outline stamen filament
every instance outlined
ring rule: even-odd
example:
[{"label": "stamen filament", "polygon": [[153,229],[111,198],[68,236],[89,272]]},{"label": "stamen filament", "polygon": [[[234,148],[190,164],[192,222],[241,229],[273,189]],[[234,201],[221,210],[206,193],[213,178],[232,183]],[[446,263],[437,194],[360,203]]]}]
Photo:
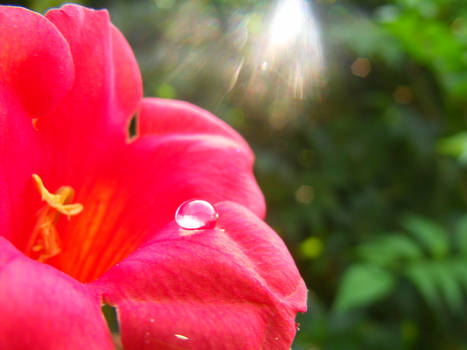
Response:
[{"label": "stamen filament", "polygon": [[49,206],[55,209],[62,214],[66,215],[69,220],[71,216],[79,214],[83,210],[83,206],[79,203],[71,204],[65,204],[71,202],[74,195],[74,190],[68,186],[64,186],[59,188],[56,194],[51,194],[46,188],[43,183],[41,179],[37,174],[33,174],[32,176],[38,190],[41,195],[42,200],[46,202]]},{"label": "stamen filament", "polygon": [[69,220],[75,215],[79,214],[83,209],[83,205],[79,203],[69,203],[73,200],[74,194],[74,190],[69,186],[60,187],[55,194],[50,193],[44,185],[41,179],[37,174],[33,174],[32,177],[37,188],[41,196],[42,200],[46,202],[45,206],[39,210],[37,222],[33,229],[26,251],[28,255],[34,252],[39,255],[36,259],[42,262],[59,254],[61,251],[58,232],[55,226],[58,221],[61,214],[66,215]]}]

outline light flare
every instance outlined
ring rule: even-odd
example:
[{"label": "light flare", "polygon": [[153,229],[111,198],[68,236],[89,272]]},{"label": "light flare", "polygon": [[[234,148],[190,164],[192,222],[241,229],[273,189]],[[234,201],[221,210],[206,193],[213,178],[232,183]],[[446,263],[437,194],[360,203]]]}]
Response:
[{"label": "light flare", "polygon": [[317,22],[314,17],[310,3],[305,0],[278,0],[270,17],[267,22],[255,54],[257,62],[255,71],[252,78],[252,89],[257,85],[264,84],[265,79],[268,86],[273,86],[280,96],[291,96],[296,99],[302,99],[316,96],[323,85],[324,66],[323,59],[323,52]]},{"label": "light flare", "polygon": [[308,18],[307,13],[309,10],[307,4],[302,0],[284,0],[279,1],[271,19],[269,32],[270,42],[271,45],[281,47],[287,46],[297,38],[306,28]]}]

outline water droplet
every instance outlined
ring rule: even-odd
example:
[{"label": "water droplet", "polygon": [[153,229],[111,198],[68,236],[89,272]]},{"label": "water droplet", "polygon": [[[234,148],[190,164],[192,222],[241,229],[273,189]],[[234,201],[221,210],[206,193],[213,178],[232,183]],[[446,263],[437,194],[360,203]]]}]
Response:
[{"label": "water droplet", "polygon": [[155,321],[154,318],[151,318],[150,321],[152,323],[156,322]]},{"label": "water droplet", "polygon": [[190,200],[186,201],[179,206],[175,214],[175,220],[178,225],[182,228],[188,230],[192,230],[212,228],[214,227],[216,223],[218,218],[218,214],[216,210],[209,202],[202,200]]}]

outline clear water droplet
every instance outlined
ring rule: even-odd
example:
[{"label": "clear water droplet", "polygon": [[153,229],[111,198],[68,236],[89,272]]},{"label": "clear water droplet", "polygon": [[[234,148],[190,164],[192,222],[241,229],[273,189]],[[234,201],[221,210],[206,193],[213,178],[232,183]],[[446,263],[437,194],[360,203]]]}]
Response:
[{"label": "clear water droplet", "polygon": [[218,218],[218,214],[216,210],[213,205],[206,201],[202,200],[189,200],[182,203],[178,208],[175,214],[175,220],[178,225],[182,228],[186,230],[194,230],[212,228],[215,226]]}]

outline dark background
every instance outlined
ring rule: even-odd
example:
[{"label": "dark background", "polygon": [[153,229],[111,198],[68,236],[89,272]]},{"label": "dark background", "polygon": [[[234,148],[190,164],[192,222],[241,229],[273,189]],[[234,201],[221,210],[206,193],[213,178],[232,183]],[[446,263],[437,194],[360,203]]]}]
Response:
[{"label": "dark background", "polygon": [[[257,155],[255,172],[268,204],[267,222],[281,235],[289,247],[310,289],[309,313],[299,316],[300,329],[293,349],[467,349],[467,218],[466,211],[467,189],[467,0],[316,0],[311,4],[323,49],[321,62],[317,40],[301,40],[303,33],[265,58],[274,3],[269,1],[229,0],[151,0],[120,1],[80,1],[88,6],[109,9],[113,21],[125,35],[133,48],[141,67],[146,95],[182,99],[198,104],[225,120],[246,138]],[[17,3],[41,12],[63,2],[36,0]],[[283,22],[281,35],[295,26],[292,22]],[[267,59],[271,66],[261,65]]]}]

